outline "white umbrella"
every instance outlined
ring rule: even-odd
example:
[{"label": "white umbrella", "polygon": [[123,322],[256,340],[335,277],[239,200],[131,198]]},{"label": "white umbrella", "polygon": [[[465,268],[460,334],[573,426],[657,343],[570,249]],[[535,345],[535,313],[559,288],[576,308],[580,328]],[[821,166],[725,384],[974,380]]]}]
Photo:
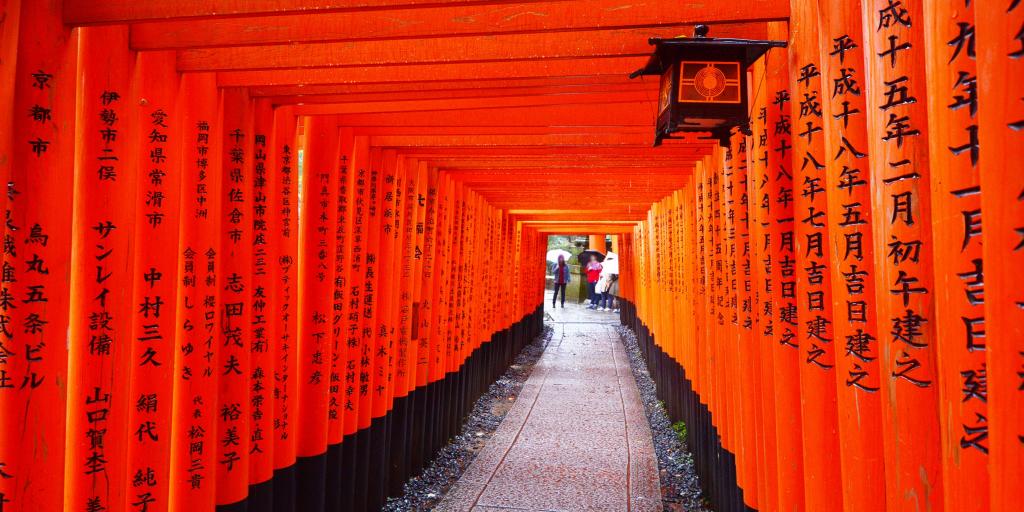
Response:
[{"label": "white umbrella", "polygon": [[603,269],[603,273],[610,274],[619,274],[619,263],[618,259],[617,254],[609,251],[606,255],[605,259],[602,263]]},{"label": "white umbrella", "polygon": [[570,252],[560,249],[551,249],[546,254],[546,260],[553,263],[557,263],[559,256],[563,256],[567,262],[571,256]]}]

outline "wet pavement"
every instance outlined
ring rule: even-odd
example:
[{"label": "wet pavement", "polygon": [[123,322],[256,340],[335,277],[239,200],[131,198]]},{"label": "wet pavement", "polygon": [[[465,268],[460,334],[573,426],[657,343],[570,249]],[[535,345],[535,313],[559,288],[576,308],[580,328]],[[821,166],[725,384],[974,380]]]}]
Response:
[{"label": "wet pavement", "polygon": [[643,512],[661,510],[662,505],[657,464],[650,429],[629,362],[614,326],[618,321],[618,314],[589,310],[573,303],[553,310],[546,302],[546,317],[555,334],[501,425],[436,510],[484,512],[511,511],[575,511],[579,510]]}]

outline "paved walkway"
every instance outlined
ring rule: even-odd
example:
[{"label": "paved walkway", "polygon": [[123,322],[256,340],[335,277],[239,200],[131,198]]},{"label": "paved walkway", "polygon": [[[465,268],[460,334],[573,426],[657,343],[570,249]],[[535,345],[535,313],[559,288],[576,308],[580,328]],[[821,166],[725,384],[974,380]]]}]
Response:
[{"label": "paved walkway", "polygon": [[644,512],[662,510],[658,470],[651,435],[642,404],[626,355],[613,325],[618,322],[618,316],[609,312],[593,312],[575,304],[550,311],[550,294],[546,306],[550,315],[548,321],[555,329],[553,338],[525,384],[516,402],[490,440],[436,510],[484,512],[515,511],[580,511],[585,510]]}]

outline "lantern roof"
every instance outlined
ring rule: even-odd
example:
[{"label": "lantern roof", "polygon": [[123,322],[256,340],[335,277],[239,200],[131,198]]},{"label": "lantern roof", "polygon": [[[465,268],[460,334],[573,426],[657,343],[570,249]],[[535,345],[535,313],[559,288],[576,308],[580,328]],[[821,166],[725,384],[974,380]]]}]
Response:
[{"label": "lantern roof", "polygon": [[660,75],[683,56],[719,59],[739,59],[744,69],[754,62],[772,48],[783,48],[787,46],[786,41],[757,40],[730,38],[719,38],[707,37],[708,29],[707,25],[698,25],[695,29],[695,37],[653,38],[648,39],[650,45],[655,46],[655,52],[644,66],[630,74],[630,78],[646,75]]}]

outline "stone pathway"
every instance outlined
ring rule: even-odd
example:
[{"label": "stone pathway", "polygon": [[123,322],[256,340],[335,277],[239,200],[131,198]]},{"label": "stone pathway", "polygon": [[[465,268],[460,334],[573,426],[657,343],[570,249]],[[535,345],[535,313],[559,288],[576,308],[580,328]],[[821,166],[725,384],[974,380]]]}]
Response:
[{"label": "stone pathway", "polygon": [[487,445],[478,455],[436,510],[484,512],[513,511],[619,511],[642,512],[662,510],[657,464],[650,430],[628,360],[614,327],[619,315],[587,310],[581,306],[568,304],[550,312],[548,320],[555,329],[554,336],[512,408]]}]

